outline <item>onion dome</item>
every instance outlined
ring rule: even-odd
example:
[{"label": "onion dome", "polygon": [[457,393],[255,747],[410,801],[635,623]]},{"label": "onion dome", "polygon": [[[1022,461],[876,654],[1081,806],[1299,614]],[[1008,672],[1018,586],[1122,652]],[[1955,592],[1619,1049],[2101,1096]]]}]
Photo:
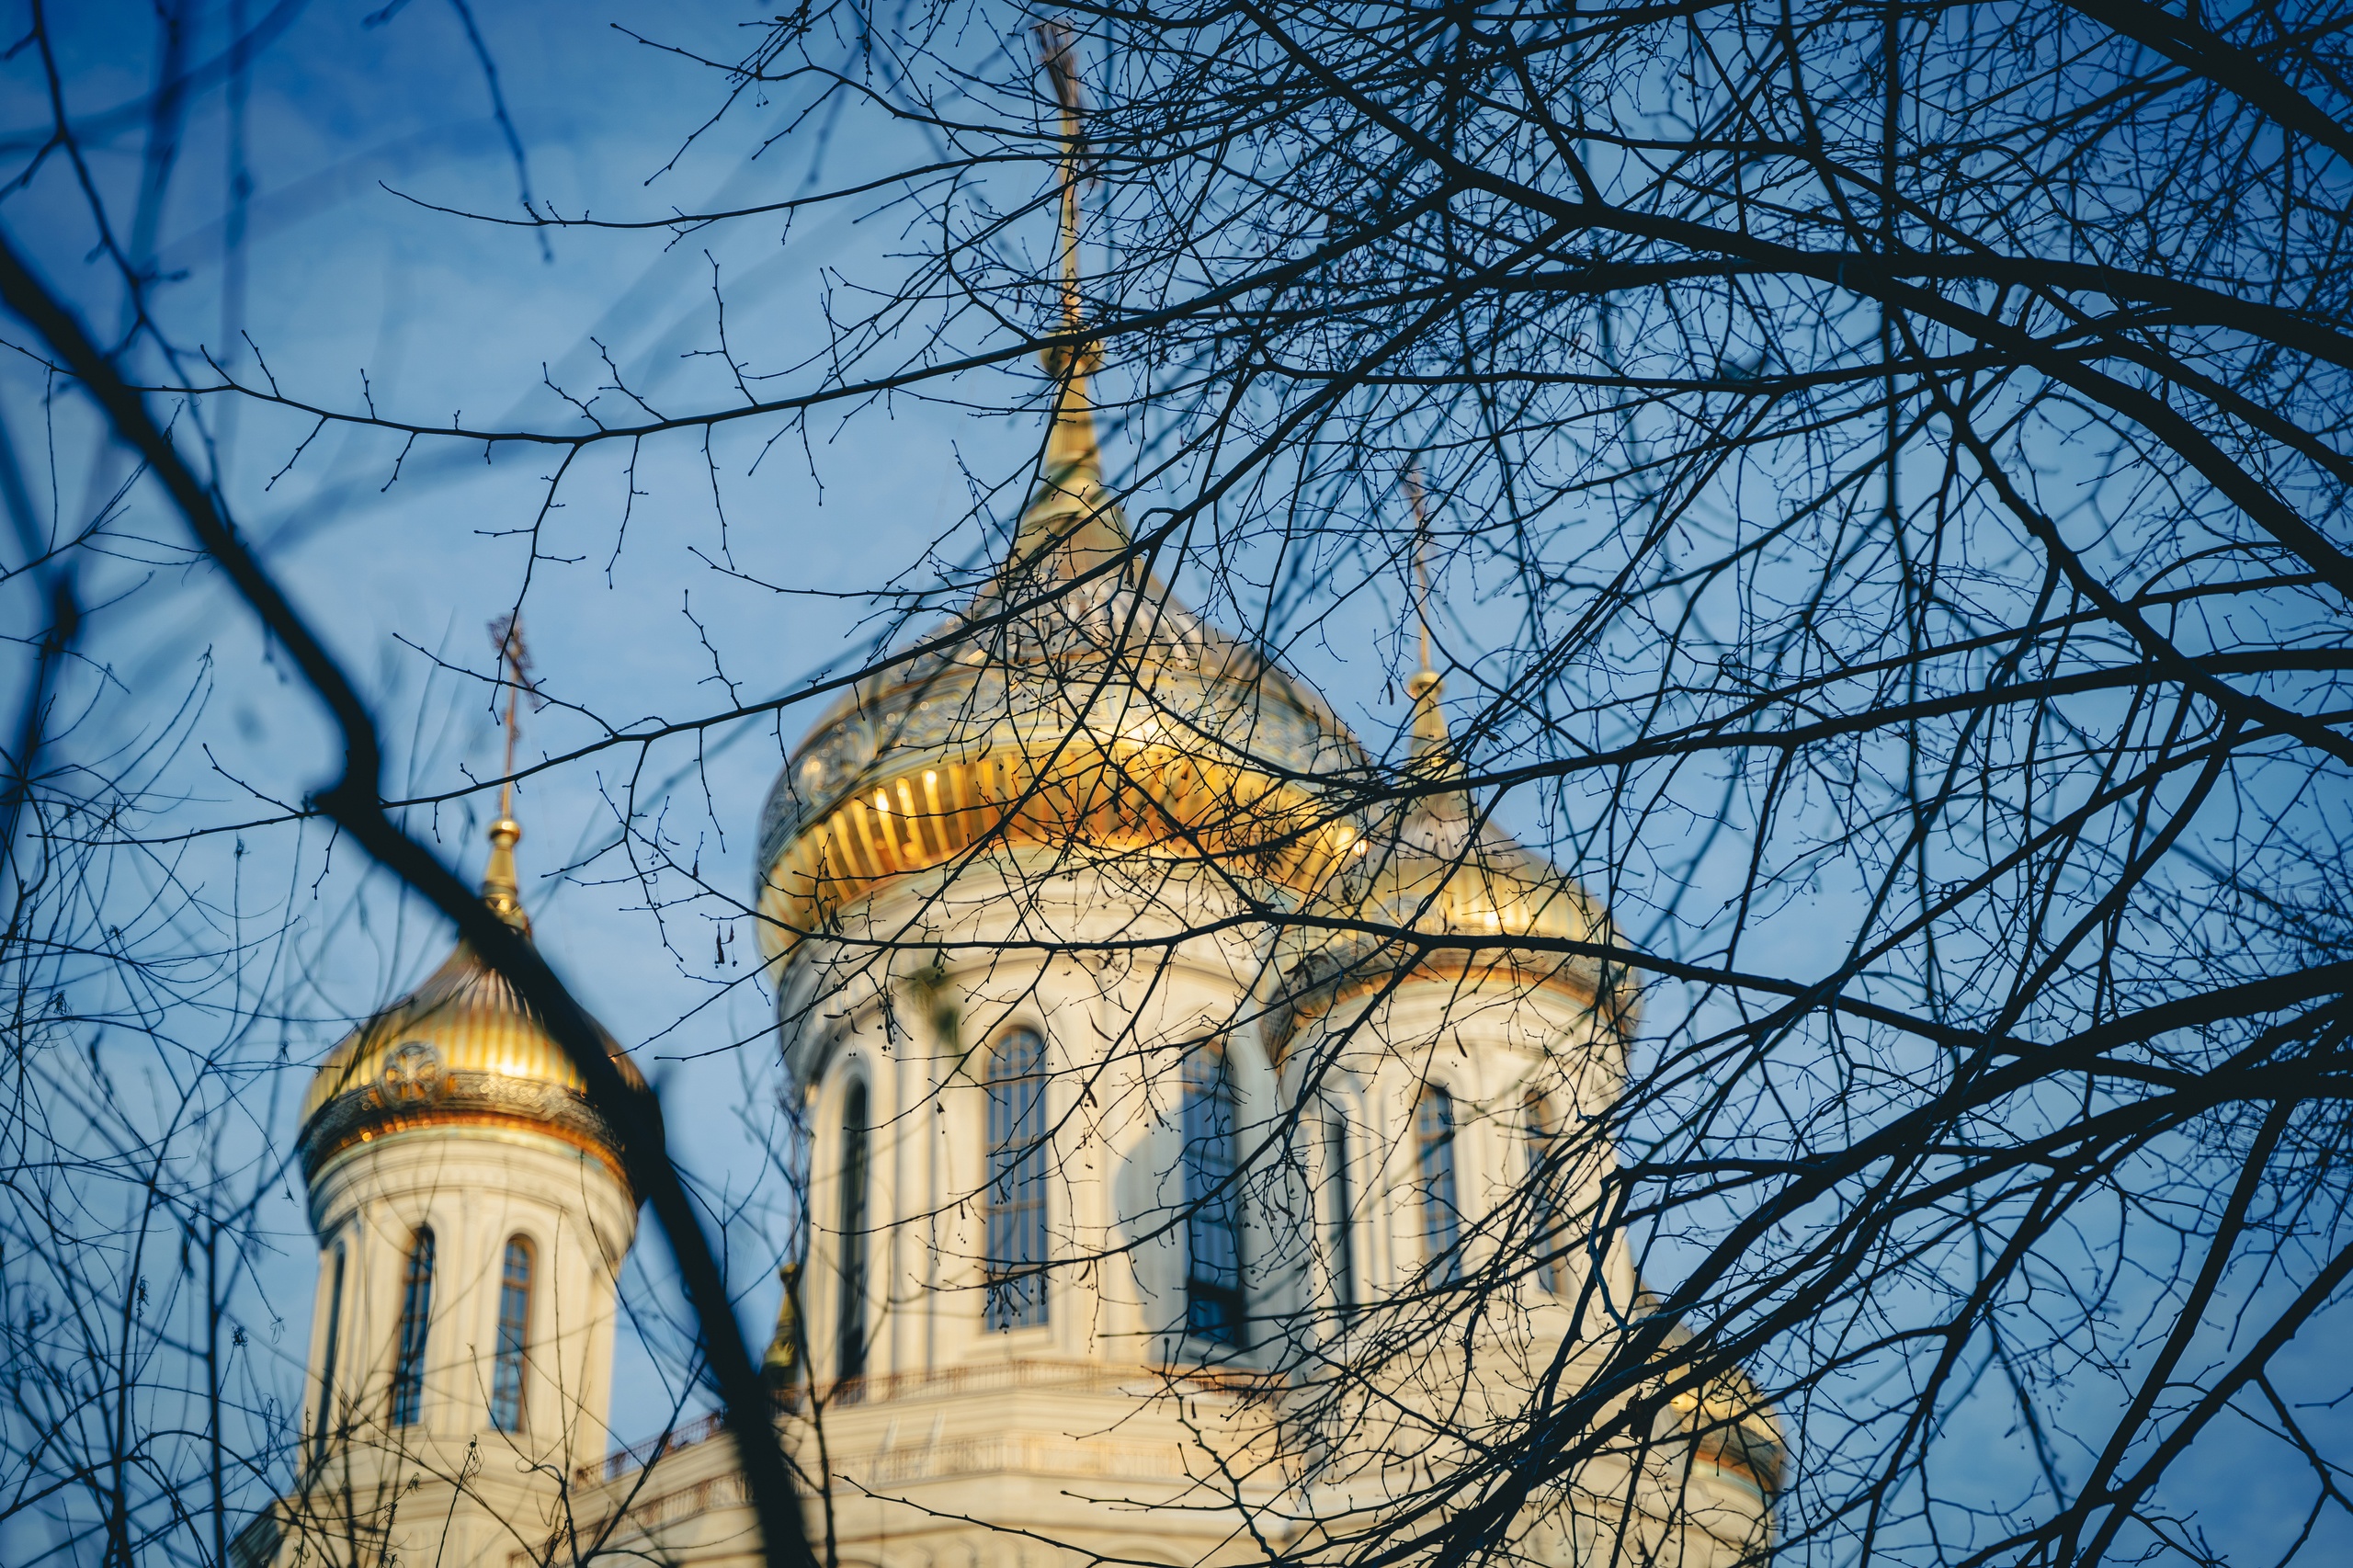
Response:
[{"label": "onion dome", "polygon": [[[620,1139],[588,1103],[585,1083],[538,1013],[468,944],[462,941],[418,988],[380,1011],[335,1047],[320,1065],[306,1096],[298,1146],[307,1181],[339,1153],[360,1144],[416,1129],[466,1127],[523,1130],[553,1136],[597,1157],[626,1182]],[[529,938],[531,926],[520,903],[513,850],[522,829],[504,813],[488,830],[492,846],[483,886],[483,902],[502,920]],[[624,1051],[600,1027],[597,1032],[625,1079],[638,1086],[643,1082]]]},{"label": "onion dome", "polygon": [[773,958],[886,882],[997,845],[1041,844],[1135,857],[1210,861],[1273,892],[1312,892],[1347,858],[1360,834],[1318,798],[1317,778],[1363,760],[1353,738],[1318,697],[1258,652],[1205,625],[1135,560],[1124,514],[1103,483],[1100,451],[1082,374],[1066,373],[1058,393],[1036,488],[1001,568],[918,653],[862,682],[824,716],[790,758],[766,803],[761,837],[763,947]]},{"label": "onion dome", "polygon": [[1442,682],[1427,665],[1406,682],[1413,710],[1407,778],[1417,787],[1370,835],[1355,911],[1360,917],[1403,930],[1476,937],[1525,936],[1586,942],[1607,940],[1608,918],[1582,888],[1543,857],[1525,847],[1491,820],[1481,821],[1468,792],[1459,786],[1464,771],[1454,755],[1441,708]]},{"label": "onion dome", "polygon": [[[1268,1017],[1268,1036],[1279,1056],[1300,1026],[1344,999],[1384,988],[1402,966],[1453,984],[1468,974],[1508,973],[1518,984],[1564,985],[1621,1019],[1630,999],[1614,994],[1621,978],[1595,959],[1542,946],[1547,942],[1608,943],[1613,933],[1606,912],[1574,879],[1476,811],[1447,731],[1439,676],[1428,667],[1425,666],[1406,682],[1413,707],[1401,797],[1376,812],[1344,873],[1331,880],[1310,906],[1313,913],[1345,923],[1337,936],[1319,923],[1296,933],[1281,963],[1288,979]],[[1488,939],[1479,945],[1423,949],[1413,941],[1413,934]],[[1534,937],[1537,944],[1521,948],[1514,937]]]},{"label": "onion dome", "polygon": [[[1654,1440],[1664,1443],[1679,1439],[1690,1445],[1693,1466],[1749,1488],[1768,1501],[1778,1495],[1788,1480],[1789,1456],[1783,1425],[1752,1378],[1739,1366],[1722,1369],[1670,1396],[1659,1413]],[[1671,1323],[1656,1356],[1688,1376],[1695,1335],[1679,1320]],[[1638,1287],[1637,1315],[1656,1312],[1663,1305],[1647,1285]]]}]

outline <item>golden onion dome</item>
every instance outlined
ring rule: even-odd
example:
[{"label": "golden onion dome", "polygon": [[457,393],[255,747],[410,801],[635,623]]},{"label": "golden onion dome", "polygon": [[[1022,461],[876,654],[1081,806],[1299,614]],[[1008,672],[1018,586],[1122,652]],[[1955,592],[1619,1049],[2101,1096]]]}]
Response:
[{"label": "golden onion dome", "polygon": [[[1267,1032],[1279,1055],[1303,1023],[1347,997],[1384,991],[1401,969],[1452,985],[1470,973],[1508,973],[1518,985],[1563,985],[1623,1025],[1632,1000],[1622,970],[1553,944],[1608,944],[1615,935],[1605,909],[1573,878],[1476,811],[1447,733],[1439,676],[1425,665],[1405,687],[1413,704],[1404,789],[1368,825],[1345,873],[1331,880],[1309,906],[1311,913],[1339,923],[1337,929],[1315,920],[1296,933],[1282,961],[1289,979],[1268,1017]],[[1473,938],[1472,943],[1427,949],[1412,940],[1414,934]]]},{"label": "golden onion dome", "polygon": [[998,843],[1094,844],[1123,856],[1211,858],[1236,874],[1307,894],[1339,869],[1360,835],[1320,800],[1318,779],[1363,761],[1353,737],[1319,698],[1262,653],[1205,625],[1133,561],[1124,514],[1103,483],[1101,457],[1082,376],[1069,376],[1059,390],[1036,491],[1004,565],[921,653],[859,684],[822,718],[790,758],[767,798],[760,840],[762,946],[772,958],[882,884]]},{"label": "golden onion dome", "polygon": [[[522,1130],[551,1135],[597,1157],[626,1182],[621,1141],[587,1101],[585,1083],[538,1013],[468,944],[462,941],[419,987],[377,1013],[329,1051],[306,1093],[298,1145],[307,1180],[346,1149],[419,1128],[473,1127]],[[528,939],[531,929],[519,900],[513,850],[522,830],[511,816],[504,815],[488,830],[492,847],[483,886],[484,903]],[[599,1027],[597,1032],[626,1081],[642,1088],[643,1081],[621,1047]]]},{"label": "golden onion dome", "polygon": [[1467,791],[1458,786],[1463,771],[1451,748],[1440,703],[1442,682],[1426,667],[1406,683],[1413,708],[1408,778],[1421,786],[1370,833],[1352,905],[1361,917],[1401,930],[1475,937],[1529,937],[1597,943],[1608,939],[1608,917],[1575,881],[1490,820],[1481,820]]},{"label": "golden onion dome", "polygon": [[[1664,1443],[1678,1439],[1690,1444],[1695,1465],[1752,1490],[1768,1502],[1779,1494],[1789,1478],[1789,1452],[1783,1423],[1745,1369],[1733,1366],[1721,1369],[1670,1395],[1659,1412],[1654,1440]],[[1675,1366],[1678,1381],[1688,1377],[1699,1357],[1693,1355],[1694,1334],[1678,1319],[1671,1323],[1657,1353],[1658,1359]],[[1647,1285],[1637,1281],[1637,1315],[1655,1313],[1665,1305]]]}]

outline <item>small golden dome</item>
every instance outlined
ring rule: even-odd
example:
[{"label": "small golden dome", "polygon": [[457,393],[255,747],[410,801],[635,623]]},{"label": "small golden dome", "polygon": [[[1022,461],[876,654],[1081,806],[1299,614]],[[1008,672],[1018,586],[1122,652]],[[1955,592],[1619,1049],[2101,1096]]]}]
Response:
[{"label": "small golden dome", "polygon": [[1420,932],[1472,937],[1529,936],[1588,943],[1607,940],[1607,916],[1574,881],[1491,821],[1480,821],[1468,792],[1459,787],[1463,769],[1453,754],[1439,700],[1444,692],[1440,677],[1427,666],[1407,680],[1406,690],[1414,705],[1407,776],[1425,788],[1397,807],[1392,820],[1369,835],[1356,910],[1366,918]]},{"label": "small golden dome", "polygon": [[[1468,974],[1506,974],[1516,985],[1563,986],[1624,1024],[1632,1001],[1622,968],[1548,943],[1608,944],[1615,937],[1606,911],[1575,880],[1476,811],[1439,708],[1442,681],[1426,665],[1405,684],[1414,705],[1404,781],[1413,790],[1380,808],[1349,854],[1349,865],[1307,905],[1312,913],[1345,923],[1337,932],[1313,923],[1297,932],[1281,961],[1289,978],[1266,1026],[1279,1057],[1301,1026],[1347,998],[1385,992],[1402,968],[1453,986]],[[1475,943],[1420,950],[1413,934],[1472,938]]]},{"label": "small golden dome", "polygon": [[[1789,1478],[1789,1448],[1780,1418],[1748,1373],[1741,1367],[1732,1365],[1672,1395],[1659,1412],[1655,1437],[1662,1442],[1678,1437],[1691,1444],[1693,1461],[1722,1477],[1750,1487],[1768,1501],[1779,1494]],[[1679,1319],[1670,1324],[1656,1357],[1677,1369],[1668,1375],[1687,1377],[1701,1358],[1692,1353],[1693,1334]],[[1659,1312],[1664,1304],[1646,1284],[1637,1281],[1636,1311],[1643,1316]]]},{"label": "small golden dome", "polygon": [[[298,1145],[307,1180],[336,1154],[356,1145],[415,1128],[466,1125],[525,1129],[553,1135],[598,1157],[626,1181],[620,1140],[587,1103],[585,1082],[537,1013],[466,943],[462,941],[418,988],[380,1011],[330,1051],[308,1087]],[[492,849],[483,881],[483,901],[503,920],[529,937],[530,928],[517,894],[513,849],[522,829],[504,814],[489,830]],[[599,1028],[597,1033],[627,1082],[642,1088],[642,1080],[621,1047]]]}]

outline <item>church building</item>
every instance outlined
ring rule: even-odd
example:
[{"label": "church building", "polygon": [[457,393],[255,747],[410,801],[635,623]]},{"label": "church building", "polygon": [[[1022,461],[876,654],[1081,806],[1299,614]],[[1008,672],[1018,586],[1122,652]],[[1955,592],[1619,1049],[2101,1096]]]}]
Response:
[{"label": "church building", "polygon": [[[779,1434],[801,1480],[810,1541],[826,1568],[984,1568],[1349,1560],[1484,1507],[1486,1551],[1527,1563],[1722,1568],[1768,1558],[1784,1458],[1777,1426],[1737,1374],[1655,1403],[1657,1419],[1554,1464],[1483,1471],[1657,1313],[1621,1237],[1591,1227],[1610,1152],[1587,1133],[1618,1096],[1635,1010],[1625,975],[1571,949],[1608,942],[1608,915],[1570,879],[1493,824],[1453,755],[1426,638],[1402,767],[1381,767],[1313,689],[1176,603],[1107,488],[1082,367],[1065,367],[1032,495],[1006,559],[955,620],[840,699],[791,753],[762,814],[756,903],[782,1054],[805,1131],[804,1230],[769,1360]],[[310,1088],[299,1146],[320,1254],[296,1484],[239,1540],[239,1564],[497,1568],[583,1563],[752,1564],[761,1550],[731,1440],[709,1420],[629,1450],[608,1426],[619,1275],[639,1213],[615,1136],[533,1013],[464,946],[330,1052]],[[511,808],[493,826],[483,899],[525,934]]]}]

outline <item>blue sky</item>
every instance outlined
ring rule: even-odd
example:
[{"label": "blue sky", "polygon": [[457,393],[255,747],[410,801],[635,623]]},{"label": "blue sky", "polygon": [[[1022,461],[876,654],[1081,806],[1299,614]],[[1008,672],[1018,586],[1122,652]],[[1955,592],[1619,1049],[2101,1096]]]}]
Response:
[{"label": "blue sky", "polygon": [[[968,522],[968,474],[1002,483],[1034,455],[1040,423],[900,397],[776,439],[772,422],[585,453],[542,520],[553,452],[355,433],[250,404],[205,412],[224,442],[226,489],[242,525],[380,709],[395,778],[426,794],[496,773],[500,736],[490,708],[488,624],[518,597],[548,708],[527,720],[525,759],[596,738],[574,702],[620,726],[784,694],[859,657],[879,586],[932,586],[926,549],[966,562],[996,544]],[[715,347],[722,292],[728,341],[751,376],[784,375],[824,344],[823,301],[891,273],[904,218],[874,199],[692,233],[534,233],[429,210],[426,204],[512,216],[519,177],[455,6],[417,0],[371,26],[377,7],[308,5],[267,47],[251,77],[245,307],[240,335],[223,311],[230,170],[222,93],[196,99],[156,236],[156,312],[179,345],[320,405],[506,427],[576,428],[551,382],[613,418],[632,411],[611,380],[665,414],[733,395]],[[612,846],[615,801],[635,778],[676,858],[733,897],[749,892],[753,828],[781,754],[817,716],[810,705],[647,753],[612,752],[523,787],[521,867],[540,946],[663,1090],[676,1147],[716,1196],[765,1195],[735,1236],[748,1333],[767,1334],[781,1210],[764,1152],[779,1086],[767,1004],[739,960],[751,934],[710,906],[651,915]],[[800,101],[748,102],[688,144],[720,99],[722,77],[623,30],[723,60],[747,45],[745,7],[475,5],[541,209],[635,218],[798,195],[923,159],[922,139],[886,125],[818,122],[775,142]],[[110,676],[108,746],[158,722],[161,693],[204,692],[169,778],[172,832],[270,819],[331,774],[327,725],[209,574],[181,572],[173,518],[133,504],[123,528],[140,540],[97,574],[84,652]],[[301,1062],[439,959],[448,935],[317,831],[263,826],[188,845],[181,873],[216,889],[241,845],[244,887],[278,887],[273,908],[298,922],[299,1023],[285,1048]],[[141,126],[107,111],[148,91],[150,11],[136,4],[79,7],[56,18],[71,108],[97,121],[88,165],[126,227],[140,179]],[[101,326],[119,306],[75,188],[55,161],[9,210],[51,279]],[[1307,672],[1358,718],[1382,730],[1381,625],[1361,627],[1364,655]],[[492,801],[480,791],[411,821],[472,876]],[[659,1358],[625,1350],[616,1426],[631,1437],[658,1428],[666,1403]],[[313,1261],[291,1192],[272,1210],[283,1242],[269,1296],[307,1291]],[[26,70],[1,80],[0,126],[36,142],[46,110]],[[118,471],[78,472],[86,445],[55,487],[63,513],[94,507]],[[229,9],[210,6],[193,56],[219,52]],[[976,389],[1003,406],[1033,388],[1019,371]],[[658,1271],[662,1250],[649,1231],[638,1256]],[[88,435],[61,405],[60,440]]]},{"label": "blue sky", "polygon": [[[877,562],[909,562],[964,506],[956,443],[1006,467],[1020,460],[1020,430],[903,404],[896,415],[767,453],[732,430],[713,441],[725,534],[698,437],[651,444],[640,454],[634,517],[621,538],[620,453],[584,458],[532,563],[525,528],[542,501],[546,454],[451,447],[414,451],[390,488],[399,440],[328,430],[281,476],[308,423],[249,408],[235,416],[227,486],[244,526],[381,709],[398,777],[442,790],[496,770],[498,735],[481,684],[434,673],[438,659],[480,674],[490,666],[486,624],[523,594],[529,641],[551,708],[529,721],[526,757],[591,733],[562,703],[578,700],[620,722],[704,712],[727,699],[721,666],[745,699],[773,696],[849,654],[862,604],[755,587],[856,591],[878,579]],[[667,235],[554,235],[548,259],[532,235],[431,212],[400,197],[512,212],[517,176],[453,7],[429,0],[370,28],[358,6],[311,5],[261,57],[252,79],[247,331],[280,387],[326,404],[562,426],[565,415],[542,376],[592,395],[608,349],[635,391],[659,407],[710,397],[710,362],[683,357],[714,340],[713,266],[726,292],[731,340],[752,366],[773,371],[816,343],[808,307],[825,267],[852,267],[891,243],[891,227],[820,215],[779,247],[779,224],[667,245]],[[626,886],[564,886],[547,874],[612,837],[609,794],[636,759],[616,757],[523,790],[524,872],[542,945],[599,1017],[638,1050],[670,1106],[676,1141],[721,1192],[744,1189],[759,1166],[741,1110],[761,1122],[776,1091],[770,1048],[728,1049],[761,1033],[766,1006],[741,967],[713,971],[714,923],[698,911],[657,926]],[[744,115],[648,187],[714,102],[712,75],[615,30],[631,7],[482,6],[478,13],[537,195],[567,211],[689,206],[810,176],[810,160],[782,146],[746,174],[745,139],[773,132],[780,108]],[[98,586],[85,651],[141,699],[200,685],[210,693],[174,777],[183,826],[262,818],[328,777],[325,725],[211,579],[176,572],[167,516],[139,517],[159,549],[120,552]],[[241,835],[257,866],[275,866],[318,986],[291,1052],[313,1059],[352,1017],[417,978],[449,939],[313,834],[263,828]],[[242,375],[256,362],[221,322],[227,158],[218,92],[198,101],[157,239],[158,312],[183,345],[203,344]],[[739,895],[751,884],[750,833],[779,751],[773,725],[650,757],[651,778],[699,768],[670,820],[710,880]],[[89,113],[144,93],[143,6],[83,7],[61,17],[72,105]],[[47,179],[12,210],[51,278],[102,323],[109,292],[66,183]],[[663,36],[722,54],[740,46],[737,8],[671,6],[657,20]],[[415,821],[472,874],[488,801],[479,796]],[[127,209],[138,176],[139,137],[94,139],[93,174]],[[278,1206],[287,1244],[274,1277],[307,1294],[311,1260],[290,1204]],[[775,1297],[754,1244],[746,1321],[763,1331]],[[0,125],[38,127],[43,109],[17,74]],[[226,835],[192,846],[188,869],[218,878],[232,843]],[[59,490],[70,514],[94,487],[67,464]],[[212,7],[203,54],[217,50],[225,11]],[[659,1425],[651,1405],[620,1421]]]}]

